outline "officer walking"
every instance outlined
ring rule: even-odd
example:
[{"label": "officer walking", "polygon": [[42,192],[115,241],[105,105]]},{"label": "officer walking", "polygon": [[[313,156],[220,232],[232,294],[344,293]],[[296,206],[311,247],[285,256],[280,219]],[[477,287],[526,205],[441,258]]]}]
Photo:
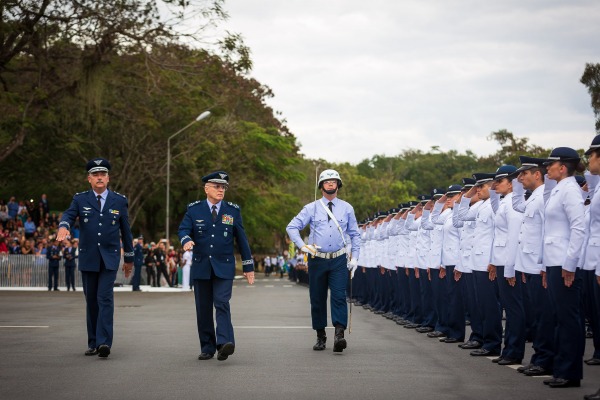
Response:
[{"label": "officer walking", "polygon": [[144,263],[144,255],[143,248],[144,240],[143,236],[139,236],[137,244],[134,247],[134,273],[132,279],[132,291],[141,291],[140,287],[141,275],[141,270]]},{"label": "officer walking", "polygon": [[127,279],[131,273],[134,255],[133,246],[133,239],[128,220],[128,202],[126,197],[108,189],[110,164],[106,159],[98,158],[89,161],[86,166],[88,174],[87,179],[93,189],[75,194],[70,206],[63,214],[57,237],[60,242],[69,235],[69,230],[78,216],[80,221],[79,269],[82,275],[83,289],[86,300],[86,308],[88,343],[88,348],[85,352],[86,356],[98,355],[104,359],[110,354],[113,340],[114,295],[113,289],[121,257],[121,241],[124,248],[124,259],[123,270]]},{"label": "officer walking", "polygon": [[[324,350],[326,346],[325,328],[327,324],[327,289],[331,290],[331,317],[335,332],[333,352],[341,352],[348,346],[343,334],[348,324],[348,313],[346,301],[347,269],[353,274],[357,267],[360,243],[360,235],[353,207],[348,203],[337,198],[338,191],[342,186],[342,179],[336,170],[325,170],[320,175],[317,186],[323,194],[322,198],[305,206],[298,215],[291,220],[286,229],[291,240],[303,251],[310,253],[308,264],[312,325],[313,329],[317,331],[317,341],[313,350]],[[300,231],[310,223],[309,244],[305,244],[301,237]],[[351,258],[348,263],[345,235],[351,239]]]},{"label": "officer walking", "polygon": [[[185,215],[179,227],[178,234],[184,251],[193,250],[193,257],[190,277],[193,281],[198,331],[201,348],[200,360],[207,360],[212,358],[217,351],[217,359],[221,361],[225,360],[236,350],[229,302],[232,294],[232,284],[235,274],[234,237],[236,239],[242,258],[243,273],[250,285],[254,283],[254,265],[248,241],[243,226],[240,207],[236,204],[223,201],[225,192],[228,188],[229,176],[225,171],[217,171],[202,177],[207,198],[189,204]],[[213,304],[216,311],[216,335],[213,319]]]}]

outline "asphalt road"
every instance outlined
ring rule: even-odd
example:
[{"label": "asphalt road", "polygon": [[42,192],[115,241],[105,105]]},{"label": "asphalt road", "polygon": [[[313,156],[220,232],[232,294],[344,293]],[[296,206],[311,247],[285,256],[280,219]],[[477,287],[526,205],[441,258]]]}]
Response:
[{"label": "asphalt road", "polygon": [[[81,292],[0,291],[0,399],[191,399],[474,399],[558,399],[582,399],[584,394],[595,392],[600,386],[600,367],[584,366],[584,378],[581,388],[551,389],[542,384],[542,378],[525,377],[509,367],[498,366],[486,358],[472,357],[455,345],[441,343],[360,308],[353,308],[352,334],[347,334],[348,349],[339,355],[332,352],[333,331],[328,329],[328,350],[321,352],[312,351],[316,335],[311,329],[308,288],[275,278],[265,279],[260,276],[253,288],[241,281],[236,281],[231,305],[236,338],[236,353],[223,363],[216,360],[198,361],[199,345],[196,327],[193,294],[174,292],[115,292],[115,338],[110,358],[85,357],[86,341],[84,297]],[[587,339],[586,358],[592,354],[592,341]]]}]

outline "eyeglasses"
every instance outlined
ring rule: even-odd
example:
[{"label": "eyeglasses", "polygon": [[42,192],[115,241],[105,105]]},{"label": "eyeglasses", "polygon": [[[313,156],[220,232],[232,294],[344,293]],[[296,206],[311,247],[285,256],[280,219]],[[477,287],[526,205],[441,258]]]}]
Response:
[{"label": "eyeglasses", "polygon": [[207,186],[215,188],[217,190],[221,190],[226,191],[228,189],[228,185],[222,184],[213,184],[209,185],[205,185]]},{"label": "eyeglasses", "polygon": [[336,183],[336,185],[338,181],[334,179],[332,180],[326,180],[322,182],[325,184],[331,184]]}]

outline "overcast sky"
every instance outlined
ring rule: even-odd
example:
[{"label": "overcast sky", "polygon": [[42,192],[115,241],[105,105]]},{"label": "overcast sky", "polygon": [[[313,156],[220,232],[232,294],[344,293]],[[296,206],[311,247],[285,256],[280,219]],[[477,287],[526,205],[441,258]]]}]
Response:
[{"label": "overcast sky", "polygon": [[567,146],[586,149],[594,135],[594,117],[586,87],[579,82],[586,62],[600,63],[600,1],[592,0],[226,0],[225,7],[231,17],[226,26],[228,30],[241,33],[251,50],[254,67],[251,75],[274,91],[275,97],[268,102],[284,118],[301,145],[301,152],[310,158],[322,158],[328,161],[357,163],[376,154],[395,155],[407,148],[427,150],[434,146],[444,149],[471,150],[480,155],[492,154],[499,146],[485,138],[492,131],[506,129],[521,137],[529,137],[532,143],[546,147]]}]

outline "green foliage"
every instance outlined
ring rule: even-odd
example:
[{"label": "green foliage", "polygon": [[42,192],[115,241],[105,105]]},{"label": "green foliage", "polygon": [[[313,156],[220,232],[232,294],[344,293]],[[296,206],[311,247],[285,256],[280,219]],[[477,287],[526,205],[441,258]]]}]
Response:
[{"label": "green foliage", "polygon": [[597,133],[600,134],[600,63],[592,64],[587,62],[582,76],[580,82],[586,86],[590,95],[591,99],[591,106],[594,112],[596,118],[595,127]]}]

